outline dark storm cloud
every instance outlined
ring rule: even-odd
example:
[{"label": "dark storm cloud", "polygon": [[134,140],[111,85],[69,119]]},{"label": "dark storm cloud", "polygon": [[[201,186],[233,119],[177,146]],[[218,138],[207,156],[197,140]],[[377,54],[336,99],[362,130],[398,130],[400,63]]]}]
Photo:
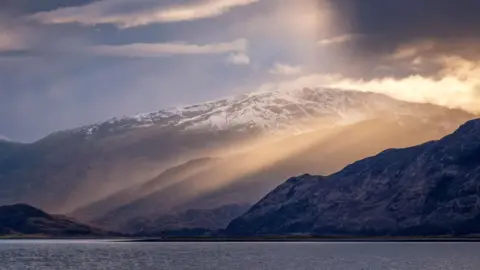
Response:
[{"label": "dark storm cloud", "polygon": [[341,69],[333,71],[338,76],[331,85],[340,88],[384,93],[399,99],[418,102],[428,102],[455,108],[461,108],[476,113],[480,112],[480,20],[478,14],[480,7],[480,0],[325,0],[318,3],[326,3],[335,13],[335,28],[338,36],[321,39],[318,43],[320,47],[329,47],[337,51],[336,63],[340,62]]},{"label": "dark storm cloud", "polygon": [[26,14],[40,12],[62,7],[81,5],[84,5],[96,1],[94,0],[38,0],[34,1],[30,0],[2,0],[0,3],[0,10],[6,12],[13,14]]},{"label": "dark storm cloud", "polygon": [[[480,17],[478,13],[480,9],[480,0],[462,0],[458,1],[450,0],[329,0],[328,3],[336,10],[337,24],[341,25],[341,32],[363,36],[355,41],[354,47],[349,47],[351,55],[346,52],[342,52],[343,56],[347,56],[362,62],[361,68],[355,72],[365,77],[380,76],[386,74],[398,77],[406,76],[414,72],[435,73],[441,68],[428,60],[439,55],[457,55],[467,58],[477,58],[480,54]],[[418,58],[416,64],[412,66],[413,57],[424,57],[421,67]],[[404,55],[409,57],[386,57],[396,54],[402,55],[401,49]]]},{"label": "dark storm cloud", "polygon": [[385,37],[385,42],[398,42],[421,38],[445,38],[480,37],[480,16],[477,15],[480,8],[480,1],[476,0],[389,0],[333,0],[332,4],[345,16],[341,19],[348,20],[350,31]]}]

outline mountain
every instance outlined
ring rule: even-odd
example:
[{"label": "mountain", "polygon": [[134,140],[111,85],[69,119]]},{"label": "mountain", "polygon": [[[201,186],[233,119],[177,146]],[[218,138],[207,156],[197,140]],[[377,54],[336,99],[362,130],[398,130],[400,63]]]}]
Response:
[{"label": "mountain", "polygon": [[[190,209],[202,209],[207,211],[227,205],[236,204],[244,205],[253,204],[282,182],[285,178],[307,172],[314,174],[332,173],[355,161],[378,153],[390,147],[407,147],[442,137],[455,129],[449,131],[437,126],[436,122],[426,123],[410,116],[393,120],[373,119],[350,125],[305,133],[265,145],[243,153],[218,159],[199,159],[171,169],[138,187],[127,189],[101,201],[90,205],[72,214],[77,217],[111,229],[137,233],[139,228],[144,232],[148,230],[172,229],[187,224],[178,215]],[[219,214],[218,219],[224,222],[225,217]],[[169,219],[168,223],[155,221]],[[176,225],[173,217],[179,217]],[[203,227],[209,229],[217,229],[212,227]],[[212,215],[209,220],[215,220]],[[157,228],[151,225],[156,224]]]},{"label": "mountain", "polygon": [[[296,89],[291,91],[257,92],[200,104],[128,117],[116,118],[101,123],[54,133],[41,140],[31,144],[25,144],[0,154],[0,204],[28,203],[54,213],[71,213],[130,188],[135,188],[156,177],[166,170],[193,160],[208,157],[229,157],[240,152],[247,152],[278,140],[312,131],[343,126],[375,118],[388,119],[394,121],[408,117],[419,119],[427,125],[433,124],[439,129],[449,130],[458,127],[460,122],[474,117],[470,114],[459,110],[451,110],[437,106],[399,101],[380,94],[324,89]],[[211,204],[207,208],[212,209],[220,206]],[[259,170],[252,165],[251,169]]]},{"label": "mountain", "polygon": [[23,204],[16,204],[18,205],[0,206],[0,235],[26,235],[24,236],[33,235],[56,237],[93,237],[113,235],[114,234],[98,229],[94,228],[64,216],[55,215],[51,215],[31,206]]},{"label": "mountain", "polygon": [[298,234],[367,236],[376,235],[463,235],[480,233],[480,120],[472,120],[460,127],[457,131],[443,139],[408,148],[387,150],[376,156],[359,161],[334,174],[325,177],[306,175],[292,178],[272,191],[245,214],[232,222],[227,229],[227,233],[235,235],[269,235]]},{"label": "mountain", "polygon": [[275,132],[292,134],[314,129],[317,125],[326,123],[335,125],[352,123],[376,117],[381,113],[386,117],[393,117],[401,115],[411,115],[420,114],[426,116],[430,116],[445,112],[444,107],[430,106],[399,101],[380,94],[365,92],[345,91],[330,89],[311,89],[306,88],[287,91],[255,92],[190,106],[163,110],[156,112],[141,114],[129,117],[115,118],[103,123],[87,126],[72,131],[89,138],[100,137],[136,129],[141,129],[153,127],[183,130],[215,130],[220,131],[231,130],[247,132]]}]

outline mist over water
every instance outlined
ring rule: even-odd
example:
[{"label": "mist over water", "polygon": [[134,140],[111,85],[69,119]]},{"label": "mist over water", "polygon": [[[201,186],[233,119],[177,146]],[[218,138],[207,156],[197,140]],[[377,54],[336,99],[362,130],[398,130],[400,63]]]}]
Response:
[{"label": "mist over water", "polygon": [[8,270],[25,269],[77,269],[106,270],[110,269],[123,270],[141,269],[145,270],[194,269],[217,269],[221,270],[250,269],[290,269],[294,270],[321,269],[337,270],[352,269],[376,270],[389,269],[408,270],[412,269],[437,270],[477,269],[480,264],[480,256],[477,251],[480,247],[480,243],[313,243],[157,243],[119,243],[104,241],[2,241],[0,245],[0,269]]}]

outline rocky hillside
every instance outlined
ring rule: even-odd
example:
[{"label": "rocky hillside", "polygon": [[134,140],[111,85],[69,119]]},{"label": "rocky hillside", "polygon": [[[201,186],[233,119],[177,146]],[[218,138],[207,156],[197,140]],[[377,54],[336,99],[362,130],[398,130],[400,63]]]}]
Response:
[{"label": "rocky hillside", "polygon": [[480,233],[480,119],[468,122],[452,134],[440,140],[409,148],[387,150],[376,156],[359,161],[328,177],[305,175],[292,178],[272,191],[245,214],[231,223],[226,232],[236,235],[294,234],[341,235],[460,235]]},{"label": "rocky hillside", "polygon": [[27,236],[32,235],[50,237],[88,237],[113,236],[113,234],[76,221],[65,216],[51,215],[31,206],[23,204],[16,204],[18,205],[2,206],[0,208],[0,236],[20,236]]}]

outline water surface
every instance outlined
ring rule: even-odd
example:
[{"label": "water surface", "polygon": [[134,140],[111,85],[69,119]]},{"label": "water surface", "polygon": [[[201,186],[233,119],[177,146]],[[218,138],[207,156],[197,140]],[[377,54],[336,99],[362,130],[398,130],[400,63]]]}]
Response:
[{"label": "water surface", "polygon": [[129,270],[134,269],[148,270],[169,269],[219,269],[223,270],[246,269],[290,269],[295,270],[314,269],[343,270],[347,269],[360,270],[394,269],[409,270],[415,269],[430,270],[443,270],[480,269],[480,243],[323,243],[319,242],[311,243],[300,242],[294,243],[125,243],[104,241],[18,241],[0,240],[0,270],[49,269],[86,269],[90,270],[101,269]]}]

